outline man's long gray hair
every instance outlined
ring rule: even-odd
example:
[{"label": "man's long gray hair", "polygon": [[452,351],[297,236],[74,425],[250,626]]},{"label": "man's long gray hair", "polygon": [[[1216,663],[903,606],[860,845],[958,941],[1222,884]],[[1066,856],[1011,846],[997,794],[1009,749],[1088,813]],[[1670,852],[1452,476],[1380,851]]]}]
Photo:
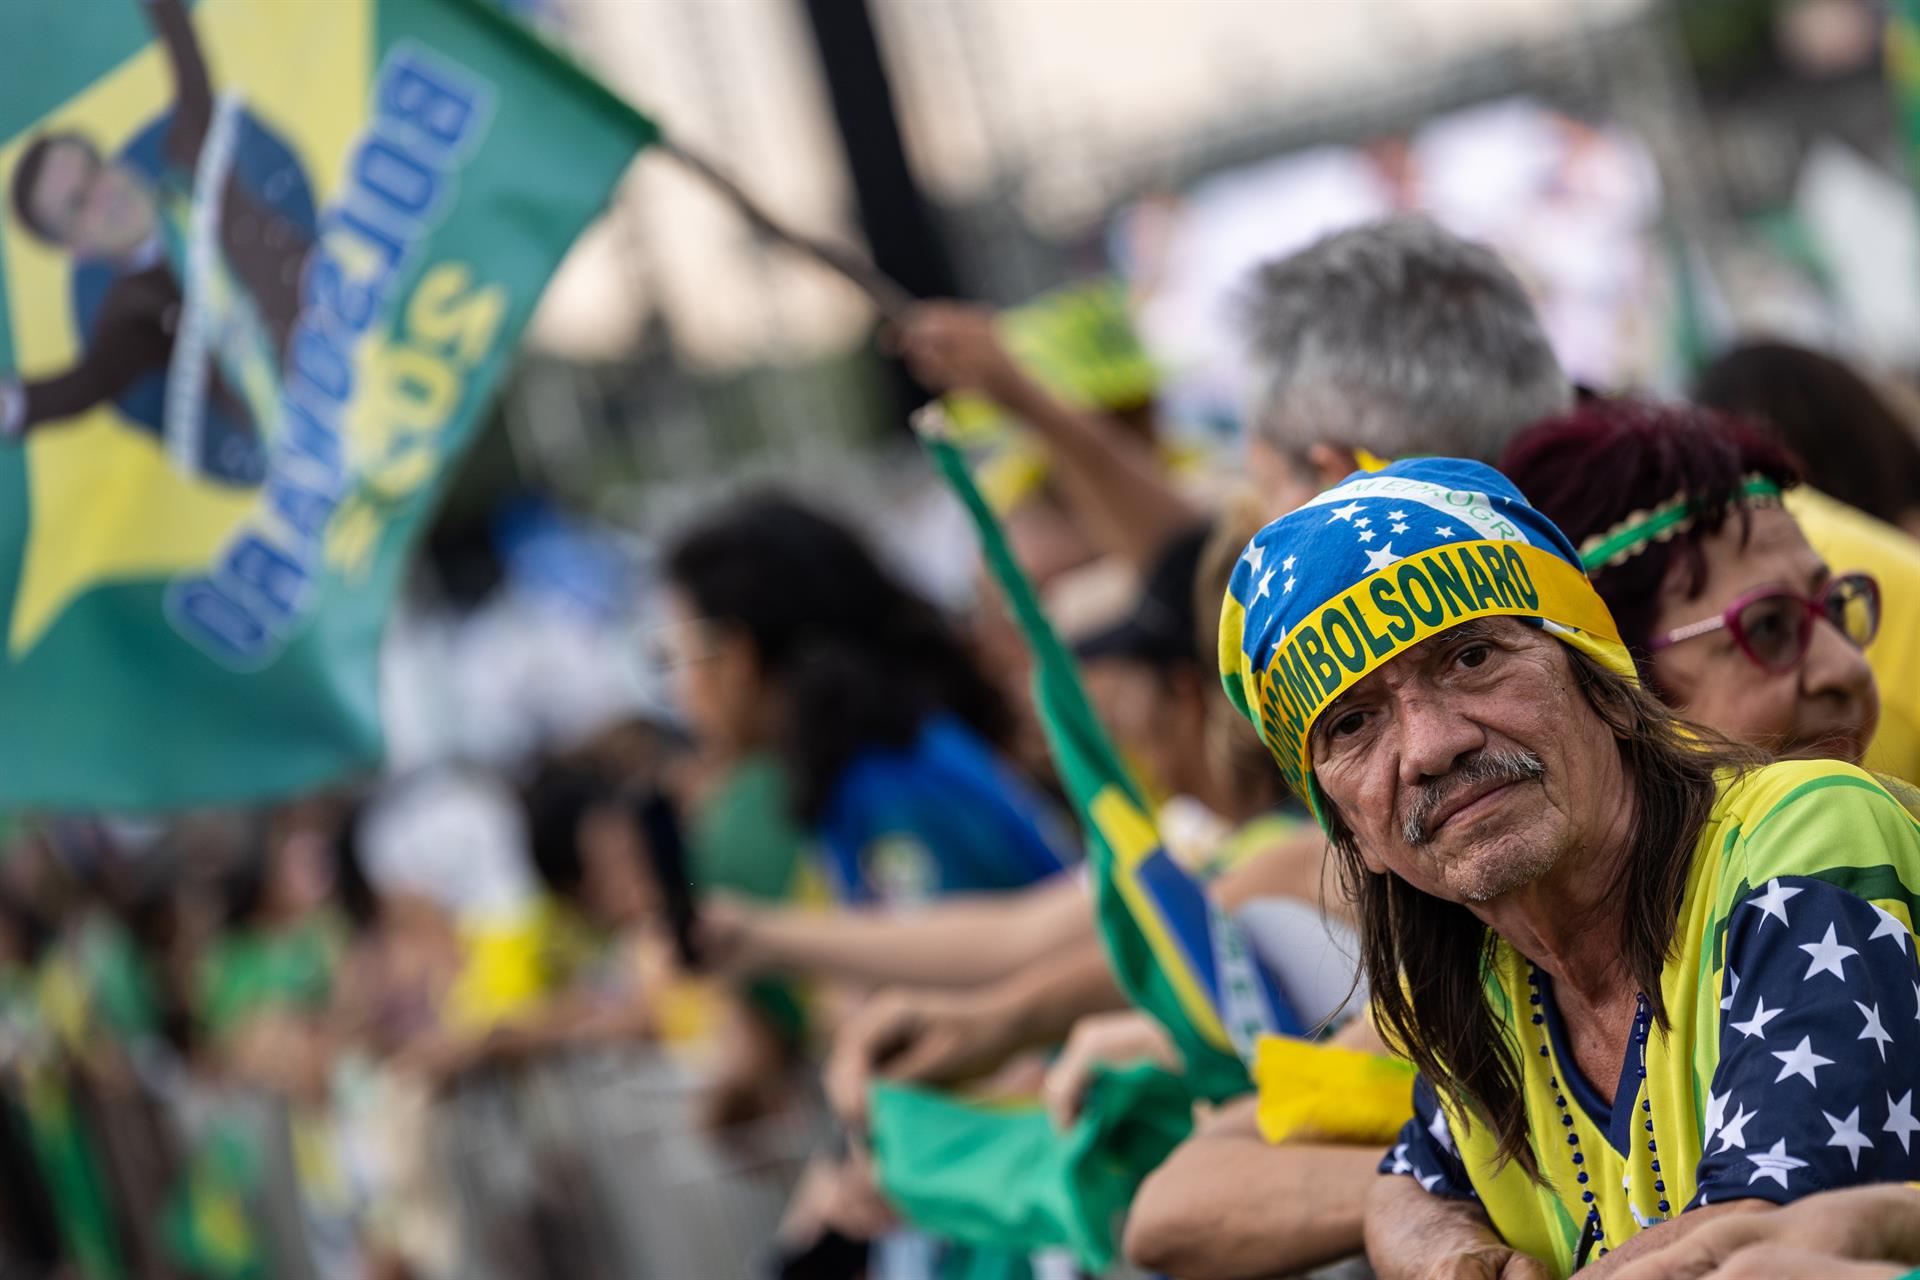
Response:
[{"label": "man's long gray hair", "polygon": [[1256,270],[1239,297],[1258,385],[1250,421],[1256,434],[1275,449],[1296,458],[1315,442],[1364,448],[1387,459],[1416,455],[1454,456],[1493,463],[1518,431],[1570,406],[1571,390],[1520,280],[1486,246],[1459,239],[1423,217],[1401,217],[1343,231]]}]

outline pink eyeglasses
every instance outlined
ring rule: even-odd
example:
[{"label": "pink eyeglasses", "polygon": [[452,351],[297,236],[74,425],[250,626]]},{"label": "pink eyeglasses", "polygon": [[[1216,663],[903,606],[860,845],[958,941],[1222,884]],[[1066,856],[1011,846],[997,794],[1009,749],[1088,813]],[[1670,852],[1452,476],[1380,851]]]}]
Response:
[{"label": "pink eyeglasses", "polygon": [[1724,628],[1730,631],[1745,657],[1761,668],[1775,674],[1790,671],[1800,663],[1810,646],[1816,620],[1826,618],[1852,645],[1864,649],[1876,636],[1882,614],[1879,584],[1870,574],[1855,572],[1832,578],[1813,599],[1782,588],[1765,588],[1739,597],[1720,615],[1678,628],[1650,641],[1649,652],[1658,652],[1673,645]]}]

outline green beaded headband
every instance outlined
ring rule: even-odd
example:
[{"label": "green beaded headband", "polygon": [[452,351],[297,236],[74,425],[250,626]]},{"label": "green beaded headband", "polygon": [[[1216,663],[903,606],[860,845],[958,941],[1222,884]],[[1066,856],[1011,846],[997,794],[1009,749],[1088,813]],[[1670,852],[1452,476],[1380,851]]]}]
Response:
[{"label": "green beaded headband", "polygon": [[[1683,533],[1692,526],[1698,514],[1696,505],[1683,494],[1652,509],[1634,513],[1605,532],[1588,539],[1580,548],[1581,563],[1589,574],[1621,563],[1644,550],[1654,542],[1668,540]],[[1781,492],[1779,485],[1760,474],[1751,474],[1744,478],[1735,493],[1732,505],[1777,505]]]}]

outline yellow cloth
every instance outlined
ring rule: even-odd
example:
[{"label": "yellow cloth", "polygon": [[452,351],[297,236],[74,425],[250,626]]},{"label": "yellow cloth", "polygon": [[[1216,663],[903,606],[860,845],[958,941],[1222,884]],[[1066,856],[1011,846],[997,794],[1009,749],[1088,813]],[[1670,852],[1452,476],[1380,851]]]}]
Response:
[{"label": "yellow cloth", "polygon": [[1913,651],[1920,642],[1920,542],[1898,529],[1803,485],[1785,494],[1785,503],[1812,545],[1836,574],[1856,570],[1870,572],[1879,581],[1884,606],[1879,635],[1865,652],[1879,687],[1881,714],[1878,729],[1862,767],[1920,785],[1920,654]]},{"label": "yellow cloth", "polygon": [[1270,1144],[1292,1139],[1387,1145],[1393,1141],[1407,1121],[1415,1072],[1411,1064],[1397,1058],[1279,1036],[1264,1036],[1257,1042],[1253,1076],[1258,1089],[1257,1120],[1261,1134]]},{"label": "yellow cloth", "polygon": [[471,1030],[489,1027],[536,1004],[549,990],[550,919],[540,911],[529,911],[517,916],[487,921],[466,921],[459,927],[464,956],[462,965],[447,996],[444,1017],[449,1026]]}]

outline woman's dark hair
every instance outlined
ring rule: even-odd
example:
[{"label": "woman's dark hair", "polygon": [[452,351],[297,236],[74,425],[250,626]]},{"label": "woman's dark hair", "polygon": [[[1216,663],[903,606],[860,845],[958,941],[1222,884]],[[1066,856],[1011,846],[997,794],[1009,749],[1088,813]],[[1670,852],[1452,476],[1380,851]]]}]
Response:
[{"label": "woman's dark hair", "polygon": [[1804,464],[1806,481],[1830,496],[1888,522],[1896,522],[1920,500],[1920,443],[1913,431],[1866,379],[1846,364],[1814,351],[1786,343],[1768,341],[1743,344],[1722,355],[1699,375],[1693,392],[1697,402],[1753,421],[1770,429]]},{"label": "woman's dark hair", "polygon": [[897,582],[847,527],[784,496],[769,494],[744,499],[685,533],[666,556],[666,574],[708,622],[744,632],[767,680],[780,688],[788,702],[780,749],[793,776],[796,812],[808,823],[822,818],[839,775],[859,752],[873,747],[903,749],[912,743],[928,715],[950,711],[995,745],[1005,746],[1013,729],[1009,709],[948,622],[933,605]]},{"label": "woman's dark hair", "polygon": [[262,847],[253,846],[222,870],[218,880],[223,928],[230,932],[242,930],[254,924],[265,904],[269,858]]},{"label": "woman's dark hair", "polygon": [[351,926],[362,932],[376,923],[379,912],[379,896],[366,867],[366,851],[361,829],[368,806],[366,800],[354,799],[341,818],[333,839],[335,891],[342,910]]},{"label": "woman's dark hair", "polygon": [[1660,590],[1674,564],[1681,566],[1683,589],[1690,599],[1704,588],[1706,567],[1701,541],[1719,532],[1729,518],[1739,519],[1744,542],[1751,508],[1737,499],[1746,478],[1757,474],[1785,490],[1800,481],[1797,465],[1784,449],[1756,427],[1695,406],[1625,399],[1596,400],[1529,428],[1509,445],[1498,468],[1576,545],[1679,497],[1687,502],[1693,523],[1669,539],[1650,542],[1630,557],[1591,572],[1591,580],[1609,608],[1642,677],[1651,684],[1650,630],[1660,606]]},{"label": "woman's dark hair", "polygon": [[[1499,938],[1465,906],[1424,893],[1395,875],[1368,871],[1351,831],[1329,805],[1328,828],[1343,886],[1356,905],[1374,1019],[1383,1036],[1412,1060],[1440,1095],[1461,1101],[1473,1122],[1488,1124],[1498,1140],[1499,1159],[1517,1161],[1536,1182],[1543,1179],[1530,1145],[1519,1046],[1488,1004],[1485,978]],[[1632,853],[1621,865],[1607,896],[1621,902],[1619,949],[1627,971],[1647,999],[1662,1030],[1669,1026],[1660,986],[1663,968],[1672,955],[1677,914],[1692,863],[1692,850],[1716,800],[1716,770],[1753,768],[1765,762],[1764,754],[1681,721],[1646,689],[1568,647],[1567,656],[1585,701],[1613,733],[1633,794],[1634,815],[1625,845]]]},{"label": "woman's dark hair", "polygon": [[536,871],[549,892],[559,899],[578,902],[586,873],[580,842],[581,827],[589,815],[603,807],[623,803],[622,788],[602,770],[567,761],[549,761],[540,767],[523,791],[532,859]]}]

